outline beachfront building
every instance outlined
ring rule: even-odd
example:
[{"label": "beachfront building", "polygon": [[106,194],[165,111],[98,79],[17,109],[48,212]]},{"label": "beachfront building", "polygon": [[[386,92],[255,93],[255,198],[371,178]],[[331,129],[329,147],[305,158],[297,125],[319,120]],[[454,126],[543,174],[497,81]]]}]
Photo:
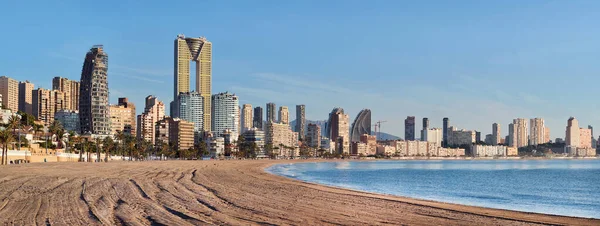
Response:
[{"label": "beachfront building", "polygon": [[281,149],[287,147],[289,148],[298,146],[297,139],[294,142],[294,138],[298,136],[293,134],[295,133],[290,129],[288,124],[277,123],[272,121],[266,123],[267,125],[265,131],[265,144],[271,144],[274,148],[278,147]]},{"label": "beachfront building", "polygon": [[[321,127],[317,124],[310,123],[307,128],[306,139],[306,145],[309,147],[315,148],[319,148],[321,145]],[[300,132],[299,135],[300,137]]]},{"label": "beachfront building", "polygon": [[63,127],[66,131],[72,131],[76,133],[79,133],[80,126],[79,123],[79,115],[78,111],[64,109],[57,111],[54,115],[54,119],[60,122]]},{"label": "beachfront building", "polygon": [[24,81],[26,82],[19,82],[18,101],[18,106],[19,110],[28,114],[33,114],[33,101],[32,96],[34,88],[34,84],[28,81]]},{"label": "beachfront building", "polygon": [[473,145],[471,150],[472,150],[473,157],[490,157],[503,156],[507,156],[507,150],[506,146],[494,145]]},{"label": "beachfront building", "polygon": [[448,145],[451,146],[470,145],[474,143],[475,143],[476,137],[476,132],[471,130],[462,130],[464,129],[459,130],[454,127],[450,127],[448,133]]},{"label": "beachfront building", "polygon": [[358,142],[352,142],[351,145],[351,149],[350,153],[351,155],[360,156],[365,156],[369,155],[368,147],[366,143]]},{"label": "beachfront building", "polygon": [[289,110],[287,106],[280,106],[278,113],[279,123],[285,124],[289,124]]},{"label": "beachfront building", "polygon": [[424,141],[434,143],[441,145],[443,140],[443,130],[440,128],[427,128],[426,130],[422,131],[423,137],[422,141]]},{"label": "beachfront building", "polygon": [[263,130],[263,108],[259,106],[258,106],[254,108],[253,121],[253,127],[259,129],[259,130]]},{"label": "beachfront building", "polygon": [[13,112],[17,112],[19,109],[19,82],[16,80],[6,76],[1,76],[0,79],[0,94],[2,99],[2,103],[4,107],[13,111]]},{"label": "beachfront building", "polygon": [[392,146],[386,145],[377,145],[376,154],[379,155],[389,156],[393,155],[396,151],[396,148]]},{"label": "beachfront building", "polygon": [[71,80],[66,78],[58,77],[54,77],[52,81],[52,89],[57,90],[65,94],[64,98],[65,102],[65,109],[75,111],[73,110],[79,111],[80,85],[80,81]]},{"label": "beachfront building", "polygon": [[82,70],[80,82],[79,111],[81,134],[109,135],[111,132],[109,106],[108,67],[108,55],[103,49],[103,45],[94,45],[86,55]]},{"label": "beachfront building", "polygon": [[243,136],[246,142],[255,143],[259,149],[257,155],[258,158],[263,158],[267,156],[267,154],[264,149],[265,143],[265,132],[256,128],[250,128],[243,133]]},{"label": "beachfront building", "polygon": [[408,116],[405,120],[405,140],[410,141],[414,141],[415,139],[415,116]]},{"label": "beachfront building", "polygon": [[32,91],[32,108],[33,116],[38,120],[43,121],[45,126],[49,126],[54,121],[55,117],[55,113],[60,110],[64,109],[64,95],[62,92],[55,90],[50,90],[39,88]]},{"label": "beachfront building", "polygon": [[302,105],[296,105],[296,121],[295,132],[298,132],[299,134],[299,140],[305,140],[305,134],[306,136],[305,129],[306,124],[305,111],[305,105],[301,104]]},{"label": "beachfront building", "polygon": [[377,152],[377,140],[376,136],[367,134],[362,134],[360,137],[360,143],[363,143],[367,145],[367,155],[375,155]]},{"label": "beachfront building", "polygon": [[331,142],[334,146],[335,151],[339,154],[349,154],[349,146],[350,142],[349,131],[349,115],[345,114],[343,108],[334,108],[329,115],[329,117],[326,128],[326,137],[330,138]]},{"label": "beachfront building", "polygon": [[228,92],[219,93],[212,96],[212,127],[213,131],[212,132],[215,137],[221,136],[225,130],[229,130],[235,134],[239,134],[238,122],[239,118],[239,100],[237,96]]},{"label": "beachfront building", "polygon": [[145,98],[145,108],[143,113],[137,117],[137,135],[138,139],[142,138],[154,144],[155,144],[155,126],[158,121],[162,120],[165,116],[165,108],[163,102],[159,100],[154,96],[150,95]]},{"label": "beachfront building", "polygon": [[241,131],[242,133],[251,129],[252,127],[253,129],[253,112],[252,105],[250,104],[244,104],[241,111]]},{"label": "beachfront building", "polygon": [[225,149],[225,142],[223,137],[214,137],[209,140],[208,145],[210,156],[212,158],[217,158],[224,155]]},{"label": "beachfront building", "polygon": [[360,111],[352,124],[350,132],[350,141],[352,142],[356,142],[361,140],[361,136],[365,134],[370,135],[371,133],[371,110],[369,109],[364,109]]}]

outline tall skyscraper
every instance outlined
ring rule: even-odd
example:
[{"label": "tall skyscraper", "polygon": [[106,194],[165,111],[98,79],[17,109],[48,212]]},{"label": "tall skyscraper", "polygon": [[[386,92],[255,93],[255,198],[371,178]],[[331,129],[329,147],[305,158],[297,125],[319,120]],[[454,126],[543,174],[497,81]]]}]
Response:
[{"label": "tall skyscraper", "polygon": [[253,127],[259,129],[259,130],[263,130],[263,108],[259,106],[258,106],[254,108],[253,123]]},{"label": "tall skyscraper", "polygon": [[510,123],[508,127],[509,131],[508,140],[508,146],[513,147],[517,147],[516,136],[517,138],[515,127],[516,126],[512,123]]},{"label": "tall skyscraper", "polygon": [[66,109],[71,110],[79,110],[80,85],[79,81],[70,80],[66,78],[58,77],[54,77],[52,81],[52,89],[60,91],[64,93],[65,97],[65,103]]},{"label": "tall skyscraper", "polygon": [[19,109],[19,83],[18,81],[13,79],[6,76],[1,76],[0,79],[0,93],[2,100],[2,105],[11,110],[16,113]]},{"label": "tall skyscraper", "polygon": [[420,135],[421,141],[425,141],[427,140],[426,137],[427,130],[429,129],[429,119],[427,118],[423,118],[423,127],[421,131],[421,137]]},{"label": "tall skyscraper", "polygon": [[580,145],[579,143],[578,148],[587,149],[592,148],[592,133],[591,129],[587,128],[580,128],[580,136],[579,141],[580,139]]},{"label": "tall skyscraper", "polygon": [[109,110],[109,100],[108,79],[107,75],[108,67],[108,55],[104,51],[102,45],[94,45],[86,55],[82,70],[80,86],[79,111],[80,123],[82,134],[90,133],[107,135],[111,133]]},{"label": "tall skyscraper", "polygon": [[196,38],[187,38],[183,35],[179,34],[174,42],[175,55],[174,76],[174,94],[173,101],[177,100],[177,96],[182,92],[186,93],[190,91],[190,61],[195,62],[196,90],[203,98],[203,122],[205,131],[212,131],[211,126],[211,100],[211,86],[212,64],[212,43],[204,37]]},{"label": "tall skyscraper", "polygon": [[330,114],[329,119],[327,123],[326,131],[331,141],[335,143],[335,149],[337,153],[341,154],[345,153],[349,153],[349,146],[350,142],[349,131],[349,118],[347,114],[345,114],[343,108],[334,108]]},{"label": "tall skyscraper", "polygon": [[447,147],[448,143],[448,136],[449,122],[449,118],[443,118],[443,147]]},{"label": "tall skyscraper", "polygon": [[500,125],[497,123],[493,123],[492,126],[492,140],[491,138],[492,145],[496,145],[500,143],[501,137]]},{"label": "tall skyscraper", "polygon": [[238,97],[231,93],[226,92],[212,95],[212,104],[213,108],[212,113],[213,120],[212,121],[212,132],[215,137],[219,137],[223,134],[225,130],[229,130],[233,135],[236,140],[239,133],[238,125],[237,123],[239,119],[239,102]]},{"label": "tall skyscraper", "polygon": [[536,145],[543,144],[548,142],[545,138],[545,130],[546,128],[544,123],[544,119],[540,118],[532,118],[534,119],[530,119],[530,128],[529,141],[529,145]]},{"label": "tall skyscraper", "polygon": [[242,108],[242,132],[244,132],[252,128],[253,126],[253,117],[252,113],[253,113],[252,105],[250,104],[244,104]]},{"label": "tall skyscraper", "polygon": [[364,134],[371,135],[371,110],[369,109],[364,109],[360,111],[352,124],[350,132],[350,142],[358,142],[360,141],[360,137]]},{"label": "tall skyscraper", "polygon": [[514,140],[517,148],[524,147],[528,145],[528,131],[527,120],[522,118],[518,118],[513,120],[513,124],[515,136],[516,136]]},{"label": "tall skyscraper", "polygon": [[545,127],[544,132],[544,139],[545,143],[547,143],[551,142],[550,134],[550,130],[549,127]]},{"label": "tall skyscraper", "polygon": [[197,133],[204,131],[205,126],[204,119],[204,114],[203,110],[204,104],[203,105],[204,100],[202,96],[197,92],[180,92],[175,101],[174,108],[176,109],[171,110],[174,114],[171,116],[174,118],[179,118],[188,122],[192,122],[194,125],[194,132]]},{"label": "tall skyscraper", "polygon": [[413,116],[408,116],[405,120],[405,140],[409,140],[411,141],[415,140],[415,117]]},{"label": "tall skyscraper", "polygon": [[33,114],[33,104],[32,93],[34,89],[34,84],[29,82],[30,81],[26,81],[24,82],[20,82],[19,85],[19,111],[21,111],[29,114]]},{"label": "tall skyscraper", "polygon": [[156,123],[161,120],[165,118],[165,110],[164,103],[154,96],[150,95],[145,98],[145,105],[144,112],[140,115],[137,116],[137,137],[142,138],[155,144],[156,139],[156,133],[155,135],[156,127]]},{"label": "tall skyscraper", "polygon": [[32,106],[33,116],[38,120],[43,121],[45,126],[49,126],[53,122],[55,118],[55,113],[60,110],[65,109],[64,100],[64,95],[62,92],[55,90],[48,90],[40,88],[32,91]]},{"label": "tall skyscraper", "polygon": [[580,136],[579,131],[580,133],[578,122],[573,116],[568,119],[568,123],[566,129],[566,133],[565,140],[566,146],[570,146],[575,148],[579,146],[580,142]]},{"label": "tall skyscraper", "polygon": [[305,129],[306,125],[305,110],[305,105],[301,104],[303,105],[296,105],[296,119],[295,132],[298,132],[299,138],[301,140],[305,140],[305,134],[306,136]]},{"label": "tall skyscraper", "polygon": [[266,119],[267,123],[270,122],[276,122],[276,107],[275,103],[270,102],[272,103],[266,103]]},{"label": "tall skyscraper", "polygon": [[314,124],[310,123],[309,125],[308,123],[307,131],[306,142],[309,147],[315,148],[319,148],[321,143],[321,128],[318,124]]},{"label": "tall skyscraper", "polygon": [[278,113],[279,123],[285,124],[289,124],[289,110],[287,106],[280,106]]}]

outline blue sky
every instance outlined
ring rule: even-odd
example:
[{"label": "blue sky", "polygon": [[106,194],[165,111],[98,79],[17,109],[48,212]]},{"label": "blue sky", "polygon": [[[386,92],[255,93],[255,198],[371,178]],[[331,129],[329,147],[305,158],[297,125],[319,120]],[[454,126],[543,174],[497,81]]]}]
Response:
[{"label": "blue sky", "polygon": [[20,80],[30,80],[37,86],[51,88],[51,78],[57,75],[79,80],[84,55],[93,44],[103,44],[109,56],[109,83],[111,102],[122,96],[128,97],[135,102],[140,114],[144,96],[155,94],[168,105],[172,98],[173,41],[178,33],[193,37],[206,36],[213,44],[213,92],[231,91],[237,94],[243,103],[264,106],[268,101],[294,109],[295,104],[307,104],[307,119],[325,119],[333,107],[343,107],[352,119],[363,107],[372,109],[373,121],[387,120],[382,131],[403,136],[403,120],[410,114],[420,118],[429,117],[433,127],[440,127],[445,116],[457,127],[491,133],[491,123],[501,123],[502,134],[507,135],[507,124],[514,118],[544,117],[553,137],[563,137],[568,116],[575,116],[583,126],[590,124],[600,126],[600,110],[597,104],[600,66],[600,30],[600,1],[349,1],[280,1],[270,0],[248,1],[107,1],[3,1],[0,13],[0,74]]}]

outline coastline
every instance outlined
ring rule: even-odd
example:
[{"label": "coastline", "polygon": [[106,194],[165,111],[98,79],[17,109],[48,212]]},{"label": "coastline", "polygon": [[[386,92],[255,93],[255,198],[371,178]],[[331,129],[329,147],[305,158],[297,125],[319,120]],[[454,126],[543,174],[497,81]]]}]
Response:
[{"label": "coastline", "polygon": [[271,165],[303,162],[344,161],[349,160],[230,160],[226,161],[175,161],[87,163],[41,163],[0,167],[0,224],[111,224],[160,224],[175,225],[219,224],[333,225],[382,224],[436,225],[518,225],[529,224],[600,225],[600,219],[592,219],[494,209],[453,204],[359,191],[301,181],[270,173],[264,170]]}]

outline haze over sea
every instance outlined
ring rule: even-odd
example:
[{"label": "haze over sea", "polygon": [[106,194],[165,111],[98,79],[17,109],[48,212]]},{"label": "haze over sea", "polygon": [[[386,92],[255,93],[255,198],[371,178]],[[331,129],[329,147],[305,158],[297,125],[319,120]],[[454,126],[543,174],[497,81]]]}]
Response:
[{"label": "haze over sea", "polygon": [[449,160],[405,161],[397,160],[388,161],[357,161],[281,164],[270,167],[266,171],[280,175],[305,181],[352,189],[378,193],[476,206],[579,217],[600,218],[600,160]]}]

